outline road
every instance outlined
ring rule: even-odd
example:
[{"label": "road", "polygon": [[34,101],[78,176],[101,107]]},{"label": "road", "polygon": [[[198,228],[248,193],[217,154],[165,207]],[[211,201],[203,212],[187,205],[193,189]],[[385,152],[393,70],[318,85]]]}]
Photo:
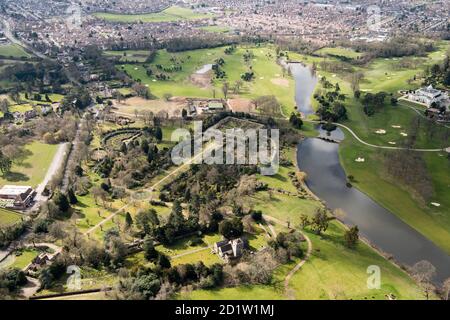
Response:
[{"label": "road", "polygon": [[6,38],[11,42],[31,52],[36,56],[42,59],[50,60],[50,58],[43,54],[37,51],[33,48],[27,44],[23,42],[18,39],[13,35],[11,26],[8,20],[4,16],[0,16],[0,18],[2,21],[4,26],[4,30],[3,31]]},{"label": "road", "polygon": [[35,201],[39,203],[48,199],[44,196],[42,194],[46,186],[61,167],[64,161],[65,156],[67,155],[67,150],[70,143],[65,143],[59,145],[55,155],[51,163],[43,180],[36,189],[37,195]]}]

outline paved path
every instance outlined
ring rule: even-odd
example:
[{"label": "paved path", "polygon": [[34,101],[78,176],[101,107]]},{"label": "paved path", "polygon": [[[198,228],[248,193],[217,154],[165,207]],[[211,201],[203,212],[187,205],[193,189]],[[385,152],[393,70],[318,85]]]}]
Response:
[{"label": "paved path", "polygon": [[43,180],[36,189],[37,194],[36,199],[38,203],[47,199],[47,197],[43,196],[42,193],[46,186],[61,167],[68,150],[69,143],[65,143],[59,145],[54,157],[51,163]]},{"label": "paved path", "polygon": [[[356,133],[351,129],[347,126],[339,123],[332,123],[335,125],[341,127],[345,129],[359,142],[364,145],[374,148],[382,149],[397,150],[406,150],[418,152],[441,152],[446,150],[444,149],[421,149],[413,148],[411,149],[402,147],[384,146],[375,145],[364,141],[356,135]],[[303,119],[304,122],[315,123],[320,124],[318,123],[322,123],[319,121]]]}]

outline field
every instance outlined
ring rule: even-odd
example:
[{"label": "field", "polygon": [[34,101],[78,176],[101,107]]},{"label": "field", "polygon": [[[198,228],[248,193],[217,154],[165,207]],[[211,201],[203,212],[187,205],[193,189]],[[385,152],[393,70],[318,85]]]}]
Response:
[{"label": "field", "polygon": [[21,47],[17,45],[13,44],[9,44],[7,45],[0,45],[0,56],[2,56],[10,58],[21,58],[23,57],[26,58],[31,56]]},{"label": "field", "polygon": [[[239,94],[240,97],[253,99],[260,96],[275,95],[286,113],[294,109],[294,80],[286,74],[281,66],[276,63],[276,57],[275,48],[271,46],[261,47],[239,47],[232,55],[226,55],[223,48],[205,49],[175,53],[170,53],[164,50],[160,51],[151,66],[154,70],[156,65],[167,67],[173,66],[175,60],[183,69],[175,72],[168,72],[170,79],[162,82],[153,76],[147,76],[146,71],[143,65],[125,64],[121,66],[132,78],[141,80],[143,84],[148,85],[152,94],[161,100],[165,94],[182,97],[192,97],[219,98],[223,97],[222,88],[224,82],[228,82],[231,88],[236,81],[241,79],[241,75],[249,70],[250,65],[255,75],[254,80],[250,82],[244,82]],[[206,64],[212,63],[219,58],[223,58],[225,62],[222,68],[226,75],[224,80],[212,79],[211,85],[207,87],[195,85],[189,77]],[[253,58],[246,63],[243,58],[247,51],[253,54]],[[230,88],[229,97],[234,96]]]},{"label": "field", "polygon": [[18,222],[21,221],[21,215],[13,211],[8,210],[0,208],[0,228],[8,227],[9,226],[13,225]]},{"label": "field", "polygon": [[124,14],[102,13],[95,13],[94,16],[104,20],[116,22],[131,23],[141,21],[145,23],[156,22],[170,22],[184,20],[193,20],[209,18],[213,17],[213,15],[201,13],[197,13],[190,9],[178,7],[179,6],[172,6],[160,12],[156,13],[142,14]]},{"label": "field", "polygon": [[107,55],[120,57],[120,61],[123,62],[145,62],[148,57],[150,53],[148,50],[129,50],[127,51],[105,51],[106,56]]},{"label": "field", "polygon": [[58,147],[57,145],[50,145],[35,141],[25,147],[26,152],[23,158],[13,164],[11,172],[3,176],[0,176],[0,185],[10,184],[21,185],[28,185],[35,187],[42,182],[52,161]]},{"label": "field", "polygon": [[357,59],[357,58],[361,57],[361,54],[351,49],[340,47],[336,47],[330,48],[332,47],[327,47],[314,52],[318,54],[328,56],[326,55],[333,56],[340,56],[353,59]]},{"label": "field", "polygon": [[31,248],[26,248],[28,249],[24,249],[19,252],[10,254],[5,260],[0,263],[0,270],[3,269],[10,268],[23,269],[30,264],[35,257],[40,253],[36,250]]}]

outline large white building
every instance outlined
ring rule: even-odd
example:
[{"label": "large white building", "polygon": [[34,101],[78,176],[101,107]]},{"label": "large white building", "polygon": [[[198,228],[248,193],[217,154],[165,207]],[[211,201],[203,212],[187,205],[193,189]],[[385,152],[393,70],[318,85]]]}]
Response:
[{"label": "large white building", "polygon": [[436,89],[431,85],[430,86],[423,88],[421,88],[413,92],[408,94],[408,99],[414,101],[425,104],[428,107],[432,106],[434,103],[438,105],[442,102],[447,100],[449,99],[448,95],[444,92]]}]

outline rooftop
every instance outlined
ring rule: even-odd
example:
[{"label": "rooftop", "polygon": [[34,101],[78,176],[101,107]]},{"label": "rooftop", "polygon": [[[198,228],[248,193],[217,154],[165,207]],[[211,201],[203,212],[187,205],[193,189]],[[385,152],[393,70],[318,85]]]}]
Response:
[{"label": "rooftop", "polygon": [[4,185],[0,190],[0,194],[2,195],[17,196],[21,194],[26,193],[30,188],[31,190],[31,186],[22,186],[8,185]]}]

